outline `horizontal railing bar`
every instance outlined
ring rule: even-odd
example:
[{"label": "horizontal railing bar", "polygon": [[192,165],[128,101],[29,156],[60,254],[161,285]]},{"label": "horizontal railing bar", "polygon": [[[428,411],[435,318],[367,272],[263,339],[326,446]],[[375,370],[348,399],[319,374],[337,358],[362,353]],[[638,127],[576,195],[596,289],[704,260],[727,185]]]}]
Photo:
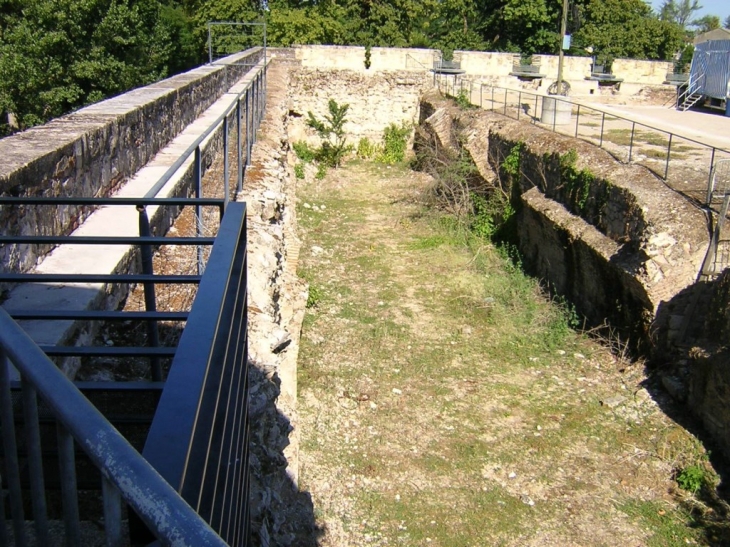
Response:
[{"label": "horizontal railing bar", "polygon": [[105,381],[78,381],[74,383],[81,392],[90,391],[145,391],[158,392],[164,389],[165,382],[141,381],[118,381],[113,382]]},{"label": "horizontal railing bar", "polygon": [[118,320],[122,321],[131,320],[186,321],[190,312],[184,311],[174,311],[170,312],[160,311],[151,312],[137,311],[106,311],[102,310],[96,311],[89,310],[79,311],[49,310],[6,310],[15,320],[67,320],[71,319],[88,320]]},{"label": "horizontal railing bar", "polygon": [[211,237],[159,237],[151,236],[147,237],[139,236],[130,236],[126,237],[114,236],[0,236],[0,244],[70,244],[93,245],[139,245],[143,244],[160,245],[178,245],[182,246],[193,245],[213,245],[215,238]]},{"label": "horizontal railing bar", "polygon": [[[122,392],[131,391],[141,391],[158,392],[164,389],[165,382],[159,382],[139,380],[133,381],[73,381],[74,385],[82,392],[89,391],[118,391]],[[20,391],[22,386],[20,381],[11,381],[10,386],[13,391]]]},{"label": "horizontal railing bar", "polygon": [[28,380],[51,410],[65,426],[96,466],[120,491],[124,500],[130,505],[157,537],[175,539],[175,544],[181,546],[216,546],[225,547],[225,543],[195,512],[130,444],[79,391],[8,314],[0,307],[0,342],[10,360],[24,378]]},{"label": "horizontal railing bar", "polygon": [[45,197],[1,196],[0,205],[123,205],[154,205],[177,206],[195,205],[208,206],[220,206],[224,204],[224,198],[197,198],[193,197],[187,198],[176,197],[172,198],[138,197],[140,198],[128,197],[121,198],[115,197],[69,197],[65,196],[53,197]]},{"label": "horizontal railing bar", "polygon": [[28,282],[33,283],[107,283],[111,282],[118,283],[142,283],[146,282],[162,284],[183,284],[200,283],[201,275],[169,275],[147,274],[61,274],[27,273],[23,274],[15,273],[0,274],[0,281],[14,283]]},{"label": "horizontal railing bar", "polygon": [[49,356],[144,356],[142,357],[153,356],[170,357],[174,356],[177,348],[173,347],[143,347],[129,346],[123,347],[111,346],[63,346],[42,345],[38,346]]}]

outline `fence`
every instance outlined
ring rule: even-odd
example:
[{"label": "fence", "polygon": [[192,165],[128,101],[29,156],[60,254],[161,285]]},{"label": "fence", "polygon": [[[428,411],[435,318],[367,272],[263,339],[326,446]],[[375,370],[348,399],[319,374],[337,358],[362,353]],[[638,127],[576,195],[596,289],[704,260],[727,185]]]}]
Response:
[{"label": "fence", "polygon": [[[3,433],[4,487],[8,489],[13,526],[10,538],[4,522],[4,498],[0,495],[0,545],[49,544],[48,498],[56,495],[48,489],[49,481],[58,487],[63,511],[66,545],[82,545],[84,533],[79,506],[79,490],[100,481],[106,544],[112,546],[128,544],[127,531],[123,525],[126,502],[143,522],[145,530],[132,531],[146,540],[178,545],[246,545],[248,541],[248,453],[246,305],[246,237],[245,204],[231,202],[229,154],[231,128],[234,124],[237,168],[236,191],[242,190],[244,167],[249,164],[256,131],[265,110],[266,60],[249,73],[249,80],[232,103],[203,134],[198,137],[142,198],[53,198],[1,197],[0,206],[24,208],[46,206],[135,207],[138,213],[140,236],[1,236],[0,245],[99,245],[140,251],[142,273],[76,274],[0,273],[0,283],[44,284],[74,291],[102,294],[110,287],[144,286],[145,310],[136,312],[87,309],[12,309],[11,314],[0,308],[0,424]],[[14,320],[73,322],[136,322],[147,327],[146,345],[38,346]],[[146,381],[81,383],[87,399],[48,357],[150,359],[150,378]],[[151,205],[157,211],[185,206],[195,208],[195,237],[152,237],[147,209]],[[162,246],[197,248],[197,274],[153,273],[152,251]],[[220,138],[223,151],[223,197],[203,197],[203,145],[207,138]],[[174,284],[200,285],[192,310],[157,311],[156,286]],[[161,198],[155,197],[179,169],[191,169],[193,197]],[[158,323],[188,321],[177,348],[160,346]],[[155,457],[155,445],[166,451],[171,446],[186,446],[183,478],[168,475],[181,467]],[[202,236],[201,207],[216,207],[222,218],[216,239]],[[137,427],[125,438],[88,399],[108,405],[124,427]],[[30,495],[35,534],[25,527],[24,497]],[[208,262],[216,265],[203,273],[203,248],[213,246]],[[134,449],[147,439],[149,462]],[[167,381],[159,359],[172,359]],[[193,414],[180,413],[180,392]],[[138,424],[151,422],[153,431],[140,433]],[[10,363],[20,375],[20,382],[12,382]],[[15,417],[22,398],[22,420]],[[215,378],[219,392],[210,397]],[[56,471],[47,459],[58,459]],[[77,458],[74,441],[84,454]],[[180,428],[183,418],[190,428]],[[97,479],[89,478],[95,468]]]},{"label": "fence", "polygon": [[669,184],[674,189],[686,195],[699,203],[706,203],[706,197],[710,191],[713,167],[718,161],[730,159],[730,150],[717,147],[595,108],[573,102],[566,98],[558,96],[546,96],[526,91],[509,89],[447,76],[440,76],[437,80],[438,90],[455,97],[461,97],[473,105],[520,120],[524,120],[555,132],[584,140],[605,149],[620,161],[627,163],[637,163],[646,167]]}]

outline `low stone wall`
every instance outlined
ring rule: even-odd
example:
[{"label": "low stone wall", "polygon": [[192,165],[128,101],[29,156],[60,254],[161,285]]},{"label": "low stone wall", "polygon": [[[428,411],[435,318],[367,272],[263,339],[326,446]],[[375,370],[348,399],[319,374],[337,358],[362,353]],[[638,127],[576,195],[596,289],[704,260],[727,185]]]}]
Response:
[{"label": "low stone wall", "polygon": [[432,70],[434,61],[441,58],[441,52],[437,50],[410,48],[392,48],[372,47],[370,53],[370,68],[365,68],[366,48],[361,46],[302,45],[294,48],[296,58],[304,68],[308,68],[332,70],[348,70],[358,72],[400,71],[413,71],[420,72]]},{"label": "low stone wall", "polygon": [[[240,64],[231,65],[203,66],[188,72],[95,104],[46,124],[0,140],[0,155],[4,158],[0,168],[0,194],[10,196],[53,196],[96,197],[107,196],[143,166],[163,147],[229,89],[263,54],[259,47],[228,58]],[[27,207],[20,211],[16,208],[4,208],[0,213],[0,233],[7,235],[35,234],[40,235],[65,235],[77,228],[91,211],[87,208],[75,206],[43,207]],[[8,246],[0,249],[0,266],[3,270],[24,272],[32,269],[51,248],[38,246]]]},{"label": "low stone wall", "polygon": [[[428,97],[422,101],[421,118],[425,127],[447,148],[455,146],[454,130],[458,132],[484,179],[493,184],[500,184],[515,197],[517,241],[526,267],[572,301],[591,324],[609,323],[645,347],[649,346],[652,322],[661,304],[673,298],[694,282],[706,251],[708,239],[704,215],[640,166],[620,164],[605,151],[579,140],[546,131],[531,124],[508,119],[498,114],[481,111],[463,111],[436,97]],[[504,167],[505,158],[519,152],[519,171],[511,176]]]}]

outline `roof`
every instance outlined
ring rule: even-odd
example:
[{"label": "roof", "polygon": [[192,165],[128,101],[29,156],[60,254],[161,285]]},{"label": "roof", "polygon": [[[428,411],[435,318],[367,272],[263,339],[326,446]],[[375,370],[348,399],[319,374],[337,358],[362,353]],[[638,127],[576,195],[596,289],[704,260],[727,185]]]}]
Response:
[{"label": "roof", "polygon": [[730,30],[723,28],[719,28],[698,35],[694,38],[693,43],[695,45],[705,42],[713,40],[730,40]]}]

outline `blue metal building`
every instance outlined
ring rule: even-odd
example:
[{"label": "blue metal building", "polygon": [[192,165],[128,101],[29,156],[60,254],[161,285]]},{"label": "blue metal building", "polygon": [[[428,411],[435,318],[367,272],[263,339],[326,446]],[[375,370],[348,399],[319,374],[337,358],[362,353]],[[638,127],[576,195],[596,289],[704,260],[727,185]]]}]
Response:
[{"label": "blue metal building", "polygon": [[686,92],[679,104],[680,110],[686,110],[703,99],[709,99],[712,106],[724,106],[729,103],[730,91],[730,40],[710,40],[696,45],[690,71],[689,79]]}]

